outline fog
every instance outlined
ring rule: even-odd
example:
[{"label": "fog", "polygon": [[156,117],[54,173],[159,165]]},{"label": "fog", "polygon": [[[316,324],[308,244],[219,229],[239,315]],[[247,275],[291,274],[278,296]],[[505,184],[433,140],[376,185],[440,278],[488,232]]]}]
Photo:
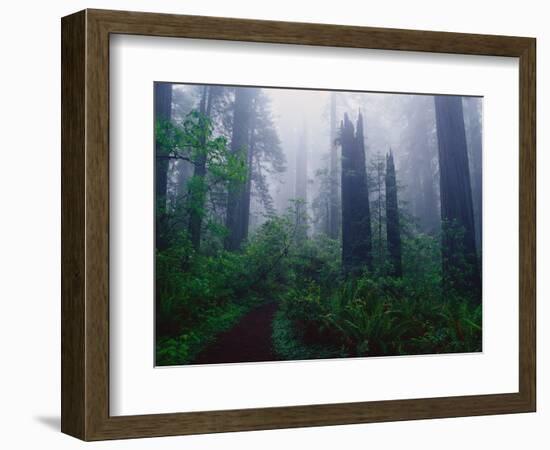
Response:
[{"label": "fog", "polygon": [[[236,88],[257,91],[264,99],[263,116],[264,126],[273,128],[276,135],[273,141],[265,142],[264,159],[258,161],[257,167],[263,170],[261,176],[265,185],[259,186],[258,178],[252,177],[250,216],[250,231],[254,230],[273,213],[267,203],[271,202],[276,213],[283,214],[297,198],[300,183],[305,182],[304,200],[307,206],[309,236],[323,232],[327,227],[322,197],[327,195],[327,185],[335,182],[330,176],[332,151],[336,154],[336,184],[341,174],[341,150],[337,142],[344,114],[355,124],[361,111],[363,120],[366,168],[371,202],[380,201],[384,194],[380,181],[386,155],[391,151],[394,157],[399,191],[398,198],[400,207],[421,232],[436,233],[440,227],[439,174],[437,136],[434,101],[434,96],[426,95],[271,88]],[[470,170],[470,176],[479,248],[481,239],[481,155],[482,97],[463,97],[462,101]],[[215,132],[226,137],[231,143],[232,134],[231,121],[235,87],[217,87],[219,92],[212,116]],[[173,116],[180,121],[190,110],[199,108],[201,86],[180,84],[174,86]],[[274,168],[269,146],[275,147],[277,139],[282,158],[278,168]],[[177,164],[173,164],[172,179],[178,173]],[[264,190],[260,196],[259,188]]]},{"label": "fog", "polygon": [[[273,118],[287,163],[287,171],[269,178],[269,184],[278,212],[282,213],[288,206],[289,199],[294,198],[296,179],[296,164],[297,152],[306,150],[307,158],[307,192],[309,217],[315,217],[312,205],[321,188],[321,173],[329,169],[330,151],[339,152],[338,148],[331,150],[330,123],[330,104],[332,95],[336,104],[336,124],[338,128],[346,113],[354,123],[360,110],[364,119],[367,175],[372,180],[375,175],[376,161],[382,161],[384,156],[391,150],[394,155],[398,182],[400,187],[399,196],[400,204],[422,228],[431,231],[438,230],[437,219],[439,215],[439,191],[437,138],[433,95],[425,95],[355,92],[338,92],[290,89],[263,89],[270,100]],[[481,160],[481,148],[472,144],[475,132],[481,135],[482,97],[463,97],[464,120],[469,148],[471,173],[481,172],[481,167],[475,167],[475,160]],[[300,148],[301,134],[305,134],[305,149]],[[472,176],[472,189],[476,190],[474,176]],[[315,221],[311,231],[316,233]]]}]

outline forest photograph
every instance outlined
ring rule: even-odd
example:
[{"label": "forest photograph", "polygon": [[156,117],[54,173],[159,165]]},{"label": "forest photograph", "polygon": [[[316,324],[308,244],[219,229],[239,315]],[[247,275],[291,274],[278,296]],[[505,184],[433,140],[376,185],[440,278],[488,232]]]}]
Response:
[{"label": "forest photograph", "polygon": [[482,352],[482,134],[483,97],[470,96],[392,93],[154,82],[155,366],[166,366]]}]

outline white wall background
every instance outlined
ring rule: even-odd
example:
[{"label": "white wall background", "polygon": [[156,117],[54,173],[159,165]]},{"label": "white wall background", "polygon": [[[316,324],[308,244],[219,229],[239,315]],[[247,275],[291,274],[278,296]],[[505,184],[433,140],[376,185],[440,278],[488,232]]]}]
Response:
[{"label": "white wall background", "polygon": [[444,449],[513,448],[546,449],[550,443],[550,391],[547,386],[550,359],[548,306],[544,303],[550,292],[550,278],[544,275],[550,268],[550,213],[550,174],[550,158],[543,150],[550,145],[550,133],[545,125],[550,119],[550,90],[546,81],[550,76],[550,32],[545,2],[533,0],[513,1],[506,0],[445,2],[434,0],[365,1],[341,0],[333,2],[282,0],[267,2],[239,0],[160,0],[154,1],[130,0],[82,0],[37,2],[20,0],[4,4],[0,20],[2,63],[0,71],[0,205],[0,340],[2,352],[2,370],[0,374],[0,444],[6,449],[37,448],[71,449],[85,447],[83,443],[59,433],[60,390],[60,17],[86,7],[135,10],[358,25],[530,36],[538,38],[538,221],[538,352],[539,406],[536,414],[436,420],[200,436],[148,439],[91,444],[96,448],[158,449],[181,448],[195,449],[348,448],[400,448]]}]

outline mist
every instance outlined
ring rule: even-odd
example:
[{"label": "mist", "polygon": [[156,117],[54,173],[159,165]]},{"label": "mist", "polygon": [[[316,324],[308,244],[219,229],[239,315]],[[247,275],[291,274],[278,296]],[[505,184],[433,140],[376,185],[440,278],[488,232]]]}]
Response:
[{"label": "mist", "polygon": [[[323,171],[329,170],[330,154],[333,149],[330,133],[330,103],[333,96],[336,104],[336,127],[340,127],[345,113],[355,122],[360,110],[364,118],[367,171],[371,178],[375,177],[376,162],[381,160],[389,151],[393,151],[400,187],[400,204],[415,220],[421,229],[427,232],[436,232],[440,227],[438,151],[434,101],[434,96],[428,95],[350,92],[338,92],[292,89],[263,89],[270,101],[273,119],[287,163],[286,172],[269,177],[269,187],[279,213],[283,213],[289,206],[289,201],[295,198],[297,153],[305,151],[307,155],[307,187],[309,216],[316,218],[312,203],[320,194]],[[482,97],[463,97],[464,119],[472,174],[481,174],[481,167],[475,167],[475,161],[481,161],[481,146],[472,144],[476,134],[481,135]],[[312,225],[311,233],[321,232],[318,216]],[[480,204],[476,204],[474,213],[477,223],[480,219]],[[473,175],[470,180],[472,192],[478,189]],[[304,134],[305,149],[299,146]],[[254,214],[261,215],[261,210],[255,209]],[[479,244],[482,238],[478,235]]]}]

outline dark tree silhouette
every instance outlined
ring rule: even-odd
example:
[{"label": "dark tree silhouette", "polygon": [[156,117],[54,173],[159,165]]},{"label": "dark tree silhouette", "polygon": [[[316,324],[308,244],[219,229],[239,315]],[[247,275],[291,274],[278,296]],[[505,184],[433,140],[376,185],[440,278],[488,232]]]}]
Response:
[{"label": "dark tree silhouette", "polygon": [[[232,183],[228,189],[228,195],[226,219],[226,226],[228,230],[228,235],[225,242],[225,248],[228,250],[238,250],[246,236],[247,225],[248,217],[244,215],[247,213],[246,203],[247,193],[246,184]],[[242,155],[247,162],[248,160],[251,114],[252,106],[255,93],[255,89],[249,88],[236,88],[234,101],[231,146],[231,152]]]},{"label": "dark tree silhouette", "polygon": [[446,286],[472,295],[477,301],[481,301],[481,281],[476,252],[474,221],[469,167],[463,113],[462,98],[458,96],[434,96],[435,104],[439,157],[442,230],[442,253],[443,275]]},{"label": "dark tree silhouette", "polygon": [[386,157],[386,174],[385,178],[386,200],[386,227],[388,254],[391,267],[390,271],[393,276],[402,277],[401,241],[400,232],[396,177],[394,160],[391,148],[389,153]]},{"label": "dark tree silhouette", "polygon": [[[167,202],[167,187],[169,163],[169,159],[164,157],[164,152],[158,139],[155,143],[155,154],[157,155],[155,167],[155,180],[156,210],[156,248],[159,250],[166,248],[167,240],[165,226]],[[154,83],[154,107],[155,123],[171,120],[172,102],[172,84],[168,83]]]},{"label": "dark tree silhouette", "polygon": [[365,153],[363,129],[363,116],[359,113],[357,124],[357,133],[354,132],[354,126],[346,114],[342,123],[340,141],[342,149],[342,254],[342,262],[344,271],[349,274],[360,272],[364,266],[371,268],[372,262],[372,238],[368,189],[366,175]]}]

